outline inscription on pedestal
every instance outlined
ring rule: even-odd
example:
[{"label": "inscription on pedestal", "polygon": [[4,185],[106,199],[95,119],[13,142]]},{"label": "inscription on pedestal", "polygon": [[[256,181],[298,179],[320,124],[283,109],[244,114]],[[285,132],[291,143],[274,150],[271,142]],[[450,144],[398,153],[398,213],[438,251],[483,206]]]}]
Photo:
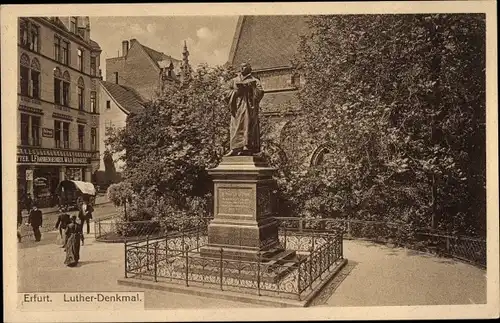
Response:
[{"label": "inscription on pedestal", "polygon": [[254,194],[252,188],[245,188],[231,187],[227,188],[221,187],[218,190],[218,210],[217,214],[228,214],[247,215],[251,216],[254,212],[254,200],[253,196]]}]

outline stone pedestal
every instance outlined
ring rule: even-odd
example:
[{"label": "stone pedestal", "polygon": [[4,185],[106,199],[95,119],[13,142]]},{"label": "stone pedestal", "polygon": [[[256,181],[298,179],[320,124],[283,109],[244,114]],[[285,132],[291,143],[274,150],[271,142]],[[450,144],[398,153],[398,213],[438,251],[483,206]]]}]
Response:
[{"label": "stone pedestal", "polygon": [[263,159],[255,156],[225,156],[219,166],[208,171],[214,181],[214,218],[208,226],[208,244],[200,249],[201,255],[208,257],[220,257],[220,249],[223,248],[223,257],[231,259],[254,260],[258,258],[258,254],[267,251],[271,251],[275,254],[281,251],[278,238],[278,222],[274,219],[275,213],[275,203],[272,192],[275,187],[275,181],[271,178],[275,169],[268,166]]}]

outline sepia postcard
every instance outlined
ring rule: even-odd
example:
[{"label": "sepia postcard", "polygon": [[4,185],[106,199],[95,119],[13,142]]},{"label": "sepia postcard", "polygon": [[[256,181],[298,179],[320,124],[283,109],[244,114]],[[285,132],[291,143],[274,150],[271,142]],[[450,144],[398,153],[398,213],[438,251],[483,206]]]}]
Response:
[{"label": "sepia postcard", "polygon": [[495,1],[349,1],[345,2],[1,5],[2,142],[4,322],[279,321],[283,320],[478,319],[499,317],[500,293],[499,271],[497,17]]}]

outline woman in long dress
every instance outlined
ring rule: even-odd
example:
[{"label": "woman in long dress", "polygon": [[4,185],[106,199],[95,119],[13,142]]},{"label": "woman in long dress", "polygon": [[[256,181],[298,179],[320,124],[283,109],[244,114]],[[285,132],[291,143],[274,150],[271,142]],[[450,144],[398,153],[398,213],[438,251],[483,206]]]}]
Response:
[{"label": "woman in long dress", "polygon": [[80,241],[82,246],[84,243],[84,238],[82,230],[82,226],[76,222],[76,215],[72,215],[71,221],[66,228],[65,235],[65,241],[64,245],[66,253],[66,258],[64,263],[68,266],[72,267],[76,266],[79,260],[80,256]]}]

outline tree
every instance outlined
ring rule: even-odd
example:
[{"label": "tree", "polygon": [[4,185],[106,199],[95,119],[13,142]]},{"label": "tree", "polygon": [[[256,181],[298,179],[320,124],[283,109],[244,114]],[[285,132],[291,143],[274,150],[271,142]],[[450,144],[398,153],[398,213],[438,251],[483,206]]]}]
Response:
[{"label": "tree", "polygon": [[129,182],[125,181],[115,184],[110,185],[107,191],[108,199],[116,206],[123,206],[124,210],[125,221],[128,221],[127,204],[131,204],[134,196],[134,191],[133,193],[132,187]]},{"label": "tree", "polygon": [[[223,100],[224,82],[233,76],[231,70],[218,67],[213,69],[201,65],[187,83],[179,87],[168,87],[154,100],[148,103],[143,111],[127,118],[126,127],[111,133],[108,141],[114,152],[124,152],[121,157],[125,162],[123,178],[130,183],[134,192],[144,199],[151,199],[164,205],[163,211],[172,214],[177,211],[199,213],[198,206],[207,204],[198,202],[210,195],[212,186],[205,169],[216,166],[227,148],[229,116],[226,105]],[[210,211],[206,206],[205,214]]]},{"label": "tree", "polygon": [[[309,170],[308,176],[298,181],[305,198],[313,212],[347,215],[366,220],[375,219],[409,224],[415,228],[430,227],[446,229],[461,234],[472,234],[484,231],[485,211],[485,16],[481,14],[424,14],[420,15],[358,15],[314,16],[309,19],[310,34],[301,41],[296,66],[305,79],[305,85],[299,93],[302,114],[295,120],[298,135],[306,134],[314,143],[325,145],[334,157]],[[312,197],[320,198],[313,202]]]}]

